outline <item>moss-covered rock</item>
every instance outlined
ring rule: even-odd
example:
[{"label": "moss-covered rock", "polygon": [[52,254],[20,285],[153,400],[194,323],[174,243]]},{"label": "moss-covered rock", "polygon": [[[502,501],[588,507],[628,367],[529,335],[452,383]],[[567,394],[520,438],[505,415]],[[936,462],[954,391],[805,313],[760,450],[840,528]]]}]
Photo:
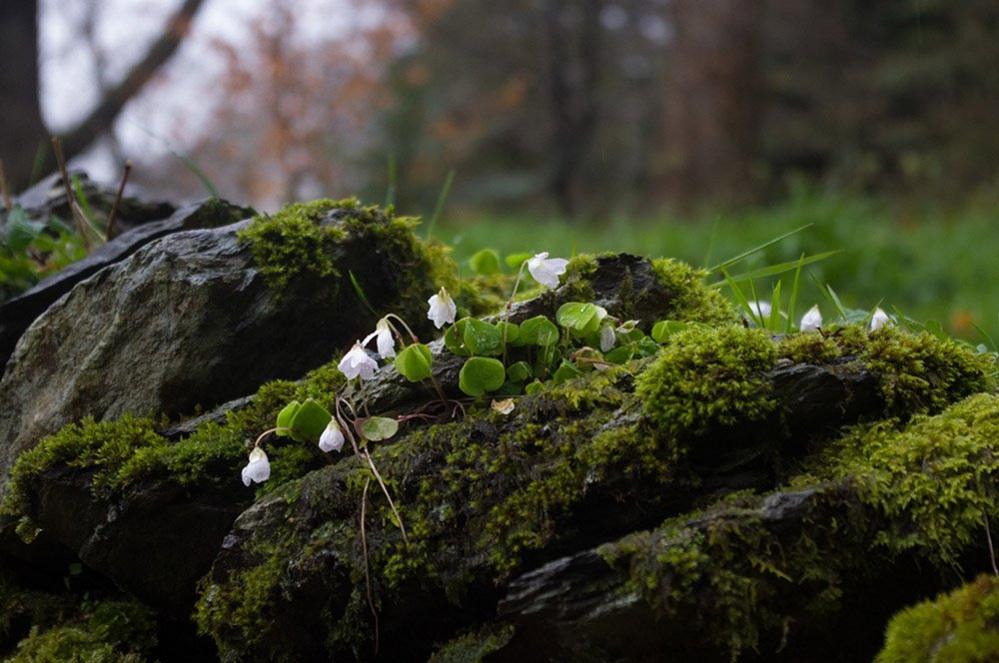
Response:
[{"label": "moss-covered rock", "polygon": [[974,581],[950,593],[905,609],[892,619],[888,627],[884,647],[876,657],[876,663],[910,663],[918,661],[929,663],[986,663],[999,660],[999,580],[995,576],[981,575]]}]

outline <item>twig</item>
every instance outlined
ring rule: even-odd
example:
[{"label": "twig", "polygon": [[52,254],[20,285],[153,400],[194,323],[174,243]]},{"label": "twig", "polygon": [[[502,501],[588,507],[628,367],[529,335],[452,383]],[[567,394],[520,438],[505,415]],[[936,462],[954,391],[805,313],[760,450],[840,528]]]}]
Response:
[{"label": "twig", "polygon": [[51,141],[63,183],[71,216],[79,228],[80,233],[88,250],[92,247],[87,232],[88,228],[94,232],[100,239],[105,240],[104,236],[93,226],[79,207],[73,192],[71,180],[67,168],[60,140],[57,136],[53,136]]},{"label": "twig", "polygon": [[131,160],[125,162],[123,175],[112,207],[109,214],[107,225],[105,231],[105,236],[109,241],[113,236],[114,224],[124,192],[132,167]]},{"label": "twig", "polygon": [[5,207],[8,211],[13,209],[13,202],[6,178],[2,159],[0,159],[0,197],[1,195]]},{"label": "twig", "polygon": [[369,565],[369,557],[366,538],[366,528],[365,524],[366,516],[367,493],[371,479],[367,478],[362,493],[361,513],[360,518],[360,528],[362,548],[364,560],[364,567],[366,586],[367,599],[373,619],[374,631],[374,655],[377,657],[379,646],[379,618],[374,604]]},{"label": "twig", "polygon": [[999,577],[999,567],[997,567],[997,563],[995,551],[990,531],[989,521],[987,515],[983,510],[983,516],[988,546],[992,568],[995,575]]}]

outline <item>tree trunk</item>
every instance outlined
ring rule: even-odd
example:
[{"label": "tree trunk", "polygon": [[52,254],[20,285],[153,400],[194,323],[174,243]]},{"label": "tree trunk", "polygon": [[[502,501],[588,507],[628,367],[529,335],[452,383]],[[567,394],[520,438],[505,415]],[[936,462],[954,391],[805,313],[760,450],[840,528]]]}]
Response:
[{"label": "tree trunk", "polygon": [[47,130],[42,120],[38,94],[39,86],[37,0],[15,0],[0,4],[0,79],[0,154],[9,184],[14,191],[29,185],[39,147],[45,149],[47,141]]},{"label": "tree trunk", "polygon": [[666,88],[666,136],[670,171],[667,176],[667,191],[686,203],[705,194],[728,200],[743,198],[749,192],[751,167],[759,118],[759,30],[762,3],[739,0],[679,0],[673,4],[673,19],[676,30]]}]

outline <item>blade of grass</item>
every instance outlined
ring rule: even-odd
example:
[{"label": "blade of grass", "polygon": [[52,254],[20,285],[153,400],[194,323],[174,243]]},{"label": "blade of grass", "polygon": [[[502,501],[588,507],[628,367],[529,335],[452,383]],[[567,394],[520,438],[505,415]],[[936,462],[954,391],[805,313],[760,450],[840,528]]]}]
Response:
[{"label": "blade of grass", "polygon": [[440,217],[441,216],[455,176],[455,170],[450,170],[445,180],[437,200],[434,212],[427,230],[427,239],[432,238],[433,232]]},{"label": "blade of grass", "polygon": [[708,269],[709,273],[725,269],[741,261],[810,227],[815,224],[810,223],[783,234],[764,243],[752,248]]},{"label": "blade of grass", "polygon": [[163,145],[171,155],[180,160],[185,166],[189,170],[194,174],[208,193],[211,198],[218,199],[221,197],[217,188],[201,167],[191,158],[185,154],[174,148],[172,144],[167,140],[146,127],[136,122],[130,120],[131,123],[149,136]]},{"label": "blade of grass", "polygon": [[731,280],[727,273],[723,268],[722,273],[726,284],[730,287],[733,297],[740,306],[746,311],[752,320],[762,325],[762,319],[749,303],[741,289],[735,281]]},{"label": "blade of grass", "polygon": [[360,283],[352,271],[348,269],[348,274],[356,294],[358,298],[373,315],[377,316],[377,312],[371,304],[366,296]]},{"label": "blade of grass", "polygon": [[778,332],[782,331],[777,324],[780,322],[782,302],[782,281],[778,279],[772,290],[771,305],[771,310],[768,323],[768,329],[774,332]]},{"label": "blade of grass", "polygon": [[803,262],[806,254],[802,253],[799,258],[798,264],[795,270],[794,275],[788,308],[788,317],[785,326],[785,332],[791,332],[793,322],[796,318],[797,300],[799,296],[799,283],[802,270],[804,264]]},{"label": "blade of grass", "polygon": [[804,266],[819,262],[841,252],[840,250],[836,250],[817,254],[804,258],[759,268],[731,276],[734,280],[739,281],[750,279],[759,279],[773,276],[777,276],[795,269],[800,265]]}]

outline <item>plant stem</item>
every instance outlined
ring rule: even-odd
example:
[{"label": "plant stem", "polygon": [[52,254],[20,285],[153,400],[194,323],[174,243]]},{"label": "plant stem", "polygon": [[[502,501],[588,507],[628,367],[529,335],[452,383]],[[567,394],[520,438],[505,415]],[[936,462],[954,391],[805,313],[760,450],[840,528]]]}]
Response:
[{"label": "plant stem", "polygon": [[374,655],[377,657],[379,646],[379,626],[378,615],[374,605],[369,566],[369,557],[366,538],[366,529],[365,525],[366,513],[367,494],[370,482],[370,478],[368,478],[365,483],[362,494],[362,498],[360,520],[360,529],[362,548],[364,560],[364,566],[367,598],[370,610],[373,618],[374,632]]}]

